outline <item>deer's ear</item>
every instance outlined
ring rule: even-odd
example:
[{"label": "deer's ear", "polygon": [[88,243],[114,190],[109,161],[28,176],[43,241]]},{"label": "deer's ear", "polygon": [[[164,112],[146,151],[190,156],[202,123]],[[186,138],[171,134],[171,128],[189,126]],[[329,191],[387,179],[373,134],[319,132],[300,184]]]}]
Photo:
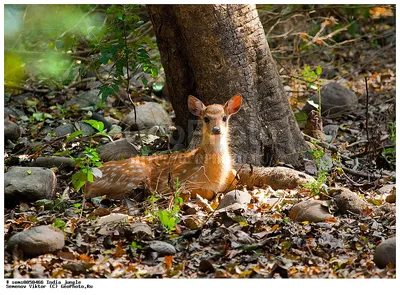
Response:
[{"label": "deer's ear", "polygon": [[191,95],[189,95],[188,100],[188,107],[190,112],[194,115],[200,117],[205,109],[206,108],[204,104],[197,98]]},{"label": "deer's ear", "polygon": [[241,106],[242,102],[242,98],[241,94],[236,94],[236,95],[226,102],[224,106],[225,111],[229,116],[238,112]]}]

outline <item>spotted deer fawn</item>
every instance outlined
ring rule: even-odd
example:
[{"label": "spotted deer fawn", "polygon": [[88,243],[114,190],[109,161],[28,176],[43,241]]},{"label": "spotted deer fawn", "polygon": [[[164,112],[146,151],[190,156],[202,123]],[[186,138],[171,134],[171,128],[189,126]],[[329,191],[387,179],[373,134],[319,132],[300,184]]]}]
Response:
[{"label": "spotted deer fawn", "polygon": [[124,160],[107,162],[100,169],[102,173],[102,178],[95,178],[94,182],[88,183],[86,190],[86,197],[93,197],[101,195],[116,199],[129,194],[133,189],[145,186],[151,190],[163,194],[168,194],[173,192],[171,183],[178,177],[179,184],[193,196],[197,194],[210,200],[218,192],[223,192],[233,187],[235,180],[235,172],[232,168],[231,157],[228,144],[229,129],[228,124],[230,116],[238,112],[242,102],[242,96],[238,94],[227,101],[225,105],[213,104],[206,107],[200,100],[193,96],[188,96],[188,107],[191,113],[201,118],[203,122],[201,143],[198,148],[186,153],[134,157]]}]

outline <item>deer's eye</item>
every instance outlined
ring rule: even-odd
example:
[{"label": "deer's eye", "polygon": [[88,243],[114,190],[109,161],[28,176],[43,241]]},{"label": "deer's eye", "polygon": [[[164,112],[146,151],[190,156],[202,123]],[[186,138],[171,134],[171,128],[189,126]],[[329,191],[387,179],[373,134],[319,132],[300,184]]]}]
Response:
[{"label": "deer's eye", "polygon": [[227,121],[227,117],[225,115],[222,120],[225,122]]},{"label": "deer's eye", "polygon": [[210,119],[208,117],[204,117],[204,121],[207,123],[209,123]]}]

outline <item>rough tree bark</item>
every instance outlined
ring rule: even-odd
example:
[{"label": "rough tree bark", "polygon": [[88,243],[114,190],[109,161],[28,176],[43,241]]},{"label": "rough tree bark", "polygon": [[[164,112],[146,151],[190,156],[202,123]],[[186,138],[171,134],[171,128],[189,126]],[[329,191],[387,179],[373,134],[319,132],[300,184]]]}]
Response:
[{"label": "rough tree bark", "polygon": [[250,163],[254,165],[274,165],[278,160],[298,167],[303,165],[301,151],[305,150],[304,141],[296,123],[268,46],[264,31],[257,12],[255,5],[148,5],[149,14],[154,27],[163,65],[166,73],[166,80],[171,101],[176,114],[176,124],[190,134],[193,126],[187,122],[193,118],[189,116],[186,102],[189,93],[203,100],[205,104],[220,103],[239,92],[243,95],[244,103],[241,110],[231,121],[231,149],[236,163]]}]

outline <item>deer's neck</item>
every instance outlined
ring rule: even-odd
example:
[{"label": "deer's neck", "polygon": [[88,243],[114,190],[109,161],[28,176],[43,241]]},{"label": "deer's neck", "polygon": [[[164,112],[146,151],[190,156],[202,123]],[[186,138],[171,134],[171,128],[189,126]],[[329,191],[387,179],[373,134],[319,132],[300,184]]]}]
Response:
[{"label": "deer's neck", "polygon": [[199,149],[203,151],[204,153],[209,154],[214,154],[229,155],[228,136],[227,134],[223,135],[211,135],[203,136]]}]

